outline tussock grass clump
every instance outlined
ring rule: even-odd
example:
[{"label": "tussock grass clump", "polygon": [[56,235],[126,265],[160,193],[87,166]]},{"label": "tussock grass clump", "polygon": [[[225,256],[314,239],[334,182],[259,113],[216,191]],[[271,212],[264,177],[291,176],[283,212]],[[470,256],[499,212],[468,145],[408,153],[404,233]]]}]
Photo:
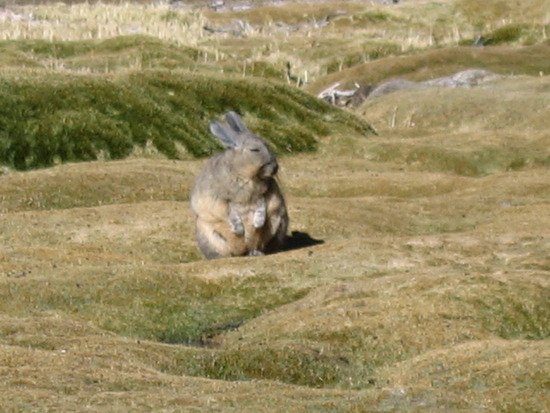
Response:
[{"label": "tussock grass clump", "polygon": [[371,42],[367,42],[356,49],[358,51],[347,50],[347,54],[342,54],[335,57],[325,65],[326,74],[328,74],[369,62],[370,61],[382,58],[387,56],[400,54],[400,49],[398,45],[393,43]]},{"label": "tussock grass clump", "polygon": [[[375,126],[385,138],[371,145],[371,154],[376,160],[388,162],[398,162],[423,170],[436,171],[471,176],[482,176],[494,173],[546,166],[550,164],[549,138],[546,132],[550,126],[550,122],[543,109],[548,106],[550,99],[548,88],[550,81],[549,77],[512,77],[505,78],[472,88],[448,88],[398,92],[381,97],[366,100],[359,110],[365,117],[374,121]],[[409,139],[391,139],[395,133],[408,135]],[[472,148],[471,141],[474,135],[480,142]]]},{"label": "tussock grass clump", "polygon": [[[248,59],[241,61],[222,57],[223,53],[211,49],[180,45],[151,36],[141,34],[117,36],[101,40],[94,39],[64,40],[30,39],[0,40],[0,67],[10,68],[15,67],[42,68],[82,73],[111,73],[132,70],[161,69],[175,69],[198,73],[235,73],[241,75],[282,80],[286,80],[285,69],[282,64],[258,60],[244,44],[243,51]],[[234,58],[235,48],[231,47]],[[239,39],[242,44],[244,39]]]},{"label": "tussock grass clump", "polygon": [[481,3],[475,0],[458,0],[454,2],[455,9],[461,14],[473,25],[479,28],[494,27],[503,23],[505,25],[512,22],[517,23],[547,23],[550,16],[550,2],[547,0],[498,0]]},{"label": "tussock grass clump", "polygon": [[353,88],[354,84],[379,83],[394,78],[401,77],[409,80],[422,81],[444,76],[449,76],[459,71],[474,68],[480,68],[504,75],[521,74],[537,76],[550,73],[550,62],[548,58],[548,42],[520,48],[508,46],[497,46],[484,48],[474,47],[452,47],[422,51],[398,57],[392,56],[385,57],[322,77],[306,86],[307,90],[313,93],[317,93],[336,82],[340,82],[342,88]]},{"label": "tussock grass clump", "polygon": [[524,26],[516,24],[501,27],[493,31],[489,36],[489,44],[508,43],[518,40],[521,36],[524,30]]},{"label": "tussock grass clump", "polygon": [[[367,100],[359,110],[362,114],[376,118],[379,127],[413,127],[437,130],[451,130],[455,132],[490,131],[500,128],[507,133],[529,131],[534,132],[546,130],[550,125],[550,120],[544,115],[544,109],[550,101],[550,77],[531,78],[522,76],[520,77],[502,78],[469,88],[435,88],[412,91],[401,91],[378,98]],[[514,139],[509,139],[510,144],[514,143]]]},{"label": "tussock grass clump", "polygon": [[[550,26],[550,0],[529,0],[525,1],[509,0],[498,0],[483,4],[472,0],[457,0],[454,5],[458,14],[464,16],[467,22],[473,26],[477,36],[482,36],[484,45],[511,44],[534,44],[547,39],[547,32]],[[472,39],[465,37],[461,43],[472,43]]]},{"label": "tussock grass clump", "polygon": [[[198,61],[208,59],[207,53],[192,47],[178,47],[168,42],[164,42],[157,38],[141,35],[128,35],[115,37],[103,40],[76,40],[70,41],[35,39],[5,40],[0,41],[0,50],[8,52],[21,58],[25,57],[32,60],[35,64],[47,68],[89,72],[111,72],[123,69],[176,68],[192,70],[198,67]],[[17,62],[3,59],[0,62],[3,66],[16,66]]]},{"label": "tussock grass clump", "polygon": [[505,44],[515,45],[519,44],[524,45],[532,45],[538,43],[538,39],[546,39],[546,33],[550,27],[550,25],[533,25],[522,23],[516,23],[512,24],[501,26],[491,31],[485,32],[474,39],[466,38],[460,41],[458,44],[466,46],[479,43],[479,45],[486,46],[507,45]]},{"label": "tussock grass clump", "polygon": [[117,76],[75,75],[35,71],[26,73],[12,73],[4,77],[0,90],[1,114],[0,126],[1,134],[0,159],[4,164],[17,169],[26,169],[49,166],[62,162],[102,159],[119,159],[128,156],[137,145],[143,147],[150,142],[166,157],[176,159],[189,154],[196,157],[207,156],[218,150],[219,146],[210,135],[207,128],[209,120],[228,110],[238,110],[252,117],[251,125],[256,126],[265,138],[272,141],[277,151],[289,153],[315,150],[318,137],[330,134],[337,123],[343,123],[353,133],[365,134],[371,130],[367,123],[298,90],[285,85],[254,79],[194,75],[181,72],[147,71]]},{"label": "tussock grass clump", "polygon": [[267,342],[263,345],[241,346],[228,350],[213,350],[190,351],[184,352],[181,358],[176,359],[169,365],[163,366],[163,370],[171,374],[182,374],[192,376],[197,376],[226,381],[257,380],[268,379],[290,384],[320,388],[332,387],[341,382],[353,372],[348,360],[336,354],[324,353],[316,348],[310,348],[306,345],[299,345],[290,342],[286,345],[274,345]]}]

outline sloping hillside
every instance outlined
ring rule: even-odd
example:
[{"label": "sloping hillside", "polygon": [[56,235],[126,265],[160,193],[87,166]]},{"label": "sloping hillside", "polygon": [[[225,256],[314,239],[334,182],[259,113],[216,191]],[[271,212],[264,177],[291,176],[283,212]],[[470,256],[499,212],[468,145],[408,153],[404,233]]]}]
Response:
[{"label": "sloping hillside", "polygon": [[[506,144],[489,138],[499,134],[483,113],[460,121],[485,127],[442,134],[440,124],[421,125],[423,134],[413,127],[382,130],[379,137],[337,137],[324,143],[317,154],[282,157],[282,182],[288,196],[293,229],[324,243],[311,246],[295,233],[295,249],[264,257],[202,261],[194,244],[187,192],[203,161],[135,160],[74,164],[38,171],[2,175],[2,290],[3,406],[82,410],[86,404],[122,412],[128,408],[173,411],[211,408],[226,411],[278,411],[281,403],[298,411],[361,411],[368,405],[373,411],[410,410],[423,406],[434,411],[465,410],[507,411],[545,411],[544,385],[548,371],[548,258],[549,194],[548,145],[534,146],[549,125],[543,113],[526,128],[506,129]],[[549,82],[545,79],[509,82],[501,87],[539,96]],[[364,109],[376,123],[384,123],[384,107],[392,108],[397,97],[387,96]],[[448,101],[448,94],[435,91],[427,101],[416,99],[415,111]],[[470,90],[470,102],[491,98],[492,91]],[[498,162],[508,146],[522,163]],[[398,100],[406,109],[407,95]],[[390,152],[401,141],[400,152]]]}]

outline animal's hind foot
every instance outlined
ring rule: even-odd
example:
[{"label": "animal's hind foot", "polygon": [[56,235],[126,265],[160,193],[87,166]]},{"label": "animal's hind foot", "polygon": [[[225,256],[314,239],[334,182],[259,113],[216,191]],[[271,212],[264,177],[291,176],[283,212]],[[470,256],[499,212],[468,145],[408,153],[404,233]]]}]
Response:
[{"label": "animal's hind foot", "polygon": [[263,252],[259,250],[251,250],[250,252],[249,250],[248,256],[261,256],[265,255],[264,252]]}]

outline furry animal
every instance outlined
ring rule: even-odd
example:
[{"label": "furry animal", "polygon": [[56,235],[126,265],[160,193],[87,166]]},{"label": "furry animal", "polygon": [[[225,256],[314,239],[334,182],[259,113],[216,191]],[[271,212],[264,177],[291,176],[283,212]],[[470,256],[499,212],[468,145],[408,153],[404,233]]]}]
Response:
[{"label": "furry animal", "polygon": [[208,160],[204,168],[197,178],[191,193],[191,206],[196,217],[196,237],[199,248],[207,259],[223,257],[249,255],[259,255],[279,249],[285,241],[289,220],[285,201],[276,179],[278,163],[274,154],[265,141],[250,132],[238,114],[230,111],[226,113],[227,125],[216,121],[210,122],[210,132],[227,148],[224,152]]}]

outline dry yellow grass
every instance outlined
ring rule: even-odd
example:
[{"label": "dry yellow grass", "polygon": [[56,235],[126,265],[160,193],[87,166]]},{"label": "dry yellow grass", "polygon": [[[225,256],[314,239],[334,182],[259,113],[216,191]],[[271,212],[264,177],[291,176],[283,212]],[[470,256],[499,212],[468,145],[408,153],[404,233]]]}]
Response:
[{"label": "dry yellow grass", "polygon": [[[470,1],[421,1],[405,2],[391,6],[370,2],[338,2],[328,1],[309,3],[298,2],[227,13],[218,13],[204,8],[190,9],[155,3],[127,3],[109,4],[85,3],[68,5],[61,3],[19,7],[11,6],[0,21],[0,39],[16,40],[43,39],[51,41],[99,41],[123,35],[139,35],[152,36],[173,45],[196,48],[204,63],[219,63],[222,71],[228,66],[241,68],[243,75],[248,75],[258,62],[268,63],[283,74],[287,62],[291,64],[293,75],[306,82],[312,82],[327,74],[384,57],[438,47],[455,46],[463,42],[469,45],[478,34],[491,37],[490,31],[510,26],[523,28],[518,38],[510,40],[514,44],[536,44],[547,39],[549,15],[538,11],[548,9],[548,0],[533,0],[526,2],[503,0],[482,11],[486,16],[481,24],[475,16],[479,16],[479,3]],[[114,64],[110,64],[109,56],[103,55],[92,63],[94,56],[83,56],[86,63],[82,64],[78,57],[66,60],[54,54],[41,62],[58,70],[121,70]],[[141,69],[148,66],[137,53],[130,64],[131,69]],[[213,34],[203,29],[205,25],[227,30]],[[35,57],[31,57],[27,63],[31,66]],[[231,30],[239,32],[236,36]]]},{"label": "dry yellow grass", "polygon": [[72,40],[105,39],[120,35],[145,34],[187,45],[196,45],[203,33],[202,26],[205,21],[202,13],[195,11],[176,12],[167,4],[140,4],[125,2],[117,4],[95,4],[85,3],[67,4],[61,2],[17,7],[13,18],[10,13],[2,22],[2,39],[33,39],[40,38],[50,40]]},{"label": "dry yellow grass", "polygon": [[[71,164],[40,171],[2,174],[0,227],[2,384],[2,407],[7,411],[96,410],[123,411],[348,411],[547,411],[549,287],[550,174],[547,164],[528,162],[515,169],[499,168],[472,177],[425,157],[411,162],[390,154],[384,160],[372,155],[395,140],[414,151],[428,144],[435,151],[478,152],[490,144],[500,147],[495,125],[503,124],[514,149],[529,158],[534,139],[543,139],[548,120],[524,102],[547,97],[545,78],[501,82],[499,88],[427,92],[383,98],[361,109],[370,122],[383,125],[397,98],[404,111],[410,96],[419,114],[465,99],[474,105],[491,99],[495,121],[488,122],[485,111],[457,117],[455,128],[443,133],[444,120],[420,122],[416,127],[380,128],[380,137],[334,137],[323,142],[318,154],[283,157],[282,184],[287,193],[293,229],[325,242],[264,257],[202,261],[194,244],[187,192],[203,161],[178,162],[150,159]],[[507,115],[510,103],[498,96],[506,91],[519,94],[516,111],[525,106],[526,123],[513,128]],[[538,151],[532,155],[547,161],[548,153]]]},{"label": "dry yellow grass", "polygon": [[[481,87],[400,92],[368,101],[353,111],[378,129],[379,136],[337,133],[320,138],[317,152],[281,157],[281,185],[287,196],[292,230],[292,249],[263,257],[203,260],[193,240],[193,219],[188,202],[189,189],[204,160],[165,160],[157,153],[137,151],[126,160],[58,165],[52,168],[24,172],[2,169],[0,179],[0,411],[217,412],[548,412],[550,365],[550,237],[549,77],[544,75],[507,77]],[[444,57],[462,53],[453,48],[404,58],[414,68],[429,60],[436,62],[429,73],[411,71],[417,80],[455,71]],[[509,62],[544,53],[545,44],[521,49]],[[367,67],[384,79],[396,74],[383,61]],[[436,15],[450,6],[420,1]],[[487,55],[501,59],[504,49],[490,49]],[[404,13],[415,1],[395,8],[391,13]],[[233,40],[222,37],[216,47],[228,47]]]}]

